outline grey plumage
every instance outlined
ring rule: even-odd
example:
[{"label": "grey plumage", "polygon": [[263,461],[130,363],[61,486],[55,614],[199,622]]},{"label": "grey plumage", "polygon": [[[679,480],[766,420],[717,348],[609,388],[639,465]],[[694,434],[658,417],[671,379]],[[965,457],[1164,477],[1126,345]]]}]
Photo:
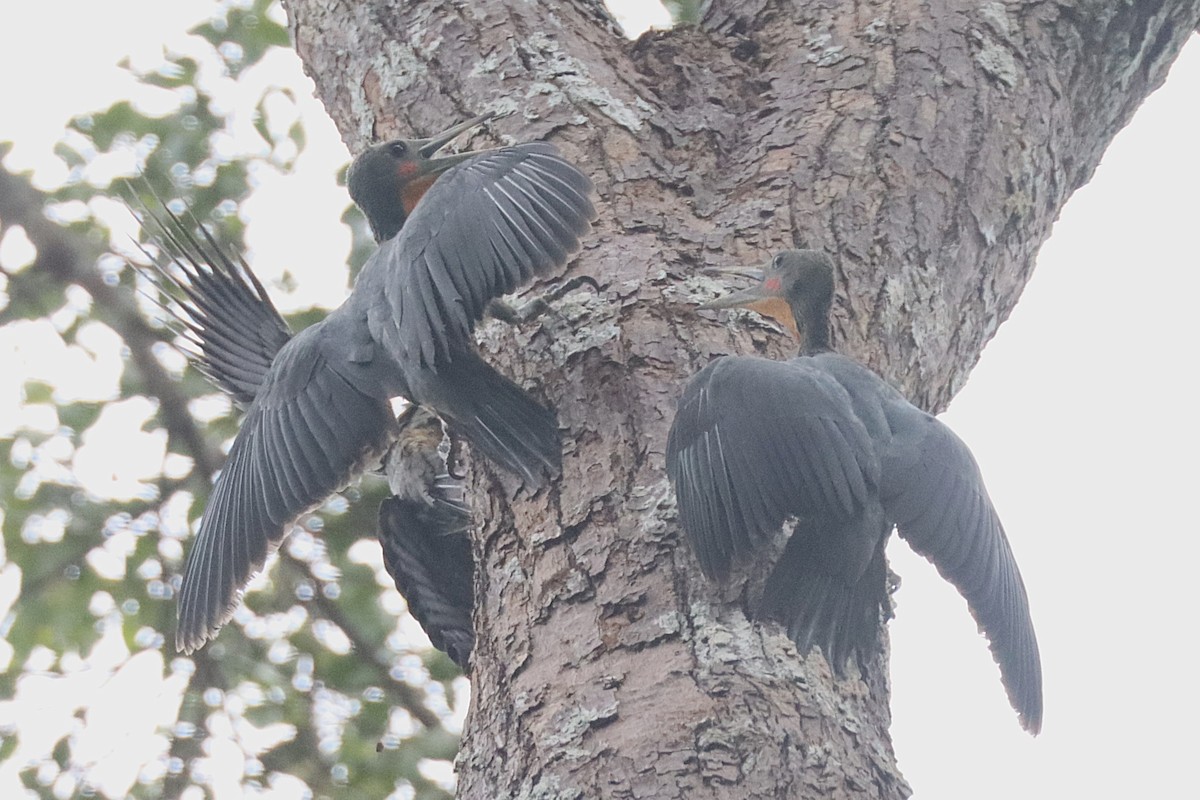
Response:
[{"label": "grey plumage", "polygon": [[668,440],[666,467],[677,494],[681,522],[705,574],[722,581],[734,565],[753,556],[789,518],[798,520],[782,554],[768,577],[758,614],[782,622],[802,653],[818,645],[839,673],[852,653],[867,657],[877,646],[876,634],[887,599],[884,546],[893,524],[904,539],[963,594],[996,659],[1010,699],[1025,728],[1036,734],[1042,722],[1041,666],[1024,586],[1006,536],[969,450],[942,422],[917,408],[869,369],[828,349],[828,314],[833,291],[831,261],[815,251],[795,251],[778,256],[755,287],[711,306],[749,305],[768,297],[786,297],[804,341],[801,356],[781,363],[753,357],[725,357],[708,364],[686,386]]},{"label": "grey plumage", "polygon": [[[473,563],[468,536],[471,518],[464,500],[462,482],[450,475],[441,448],[442,424],[433,413],[411,405],[394,424],[378,423],[388,434],[373,443],[376,448],[389,448],[387,470],[394,494],[380,505],[378,534],[387,569],[413,615],[435,645],[465,669],[472,649]],[[147,275],[176,300],[166,307],[189,344],[188,353],[194,364],[219,388],[244,404],[250,404],[271,375],[270,365],[292,335],[251,269],[243,263],[238,267],[202,228],[197,238],[179,218],[166,209],[162,216],[152,215],[159,244],[165,246],[180,273],[176,277],[164,268]],[[189,564],[204,565],[209,571],[190,573],[187,579],[219,593],[237,578],[225,569],[228,564],[265,558],[271,542],[261,539],[240,542],[246,548],[231,558],[210,550],[220,545],[218,537],[209,537],[196,545],[211,549],[190,559]],[[281,483],[263,496],[277,500],[285,494],[282,517],[288,517],[287,504],[303,505],[304,474],[314,471],[312,458],[321,459],[321,449],[309,455],[303,451],[272,454],[280,465]],[[232,458],[224,473],[235,476],[241,467]],[[337,444],[326,441],[321,444],[329,454],[338,452]],[[299,429],[329,428],[301,423]],[[219,507],[209,513],[226,513]]]},{"label": "grey plumage", "polygon": [[275,307],[260,281],[243,261],[230,258],[205,228],[199,227],[196,233],[167,207],[163,206],[159,214],[143,208],[143,224],[149,224],[160,247],[178,269],[178,275],[167,269],[142,272],[168,297],[180,297],[181,301],[165,308],[175,321],[175,330],[188,344],[187,350],[192,364],[243,408],[249,405],[257,394],[275,356],[292,335],[290,328]]},{"label": "grey plumage", "polygon": [[[502,148],[469,158],[451,157],[457,164],[432,185],[411,212],[402,215],[400,232],[384,242],[364,267],[349,298],[322,321],[284,341],[263,372],[259,344],[226,359],[224,341],[240,342],[274,312],[228,316],[192,301],[199,316],[202,362],[223,388],[250,400],[248,411],[208,503],[185,572],[179,600],[177,647],[187,653],[202,645],[230,618],[241,591],[300,515],[317,506],[383,454],[398,434],[389,399],[399,395],[433,410],[483,454],[536,488],[558,471],[561,455],[555,415],[478,357],[471,332],[489,300],[565,263],[594,218],[589,181],[546,143]],[[208,275],[219,270],[191,269],[191,291],[203,295]],[[525,192],[519,208],[493,198],[500,189]],[[229,283],[234,289],[261,288],[252,280]],[[379,165],[380,148],[368,152]]]},{"label": "grey plumage", "polygon": [[434,647],[444,652],[464,671],[468,669],[475,639],[472,618],[474,602],[473,585],[474,565],[470,541],[463,525],[469,525],[469,513],[464,508],[441,504],[429,505],[410,499],[391,497],[382,502],[379,514],[379,535],[386,567],[410,612],[426,633]]},{"label": "grey plumage", "polygon": [[434,645],[466,671],[475,641],[472,621],[474,564],[469,537],[472,516],[465,500],[465,484],[451,473],[446,456],[449,449],[441,420],[425,408],[410,405],[398,420],[401,432],[386,460],[385,471],[394,496],[382,501],[379,512],[378,534],[386,567],[409,610]]},{"label": "grey plumage", "polygon": [[559,156],[553,144],[538,142],[486,152],[444,174],[419,203],[399,235],[384,242],[358,278],[370,292],[359,292],[372,336],[399,362],[436,369],[465,348],[474,349],[472,333],[488,302],[562,265],[577,249],[596,214],[590,202],[591,182]]}]

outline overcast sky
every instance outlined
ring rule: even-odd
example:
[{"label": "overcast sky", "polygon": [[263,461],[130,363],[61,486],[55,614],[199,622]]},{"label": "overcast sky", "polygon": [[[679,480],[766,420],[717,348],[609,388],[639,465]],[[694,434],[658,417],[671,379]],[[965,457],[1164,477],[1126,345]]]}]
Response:
[{"label": "overcast sky", "polygon": [[[943,417],[973,449],[1005,524],[1028,588],[1043,657],[1046,705],[1044,733],[1035,739],[1020,731],[986,647],[956,592],[899,541],[889,551],[903,582],[892,624],[894,739],[902,770],[920,798],[1196,797],[1195,752],[1200,745],[1195,600],[1200,530],[1192,504],[1200,482],[1195,303],[1200,296],[1200,262],[1194,240],[1199,225],[1200,43],[1194,36],[1164,87],[1151,97],[1113,144],[1091,183],[1071,198],[1016,310],[988,347],[965,388]],[[127,53],[147,67],[157,62],[163,40],[188,48],[180,32],[210,9],[208,2],[125,1],[71,4],[74,26],[60,26],[61,4],[23,4],[25,23],[0,25],[0,70],[11,76],[35,63],[46,72],[41,82],[0,81],[0,140],[15,140],[11,168],[38,168],[38,180],[47,186],[62,177],[48,153],[68,117],[130,94],[132,83],[111,65]],[[347,154],[316,102],[305,101],[309,144],[294,176],[258,175],[262,188],[246,208],[253,265],[268,280],[290,268],[302,289],[282,304],[287,311],[343,291],[319,264],[343,260],[350,239],[337,220],[348,200],[331,178]],[[264,65],[262,80],[293,83],[312,93],[290,53],[278,53]],[[19,378],[35,367],[0,341],[0,367]],[[308,230],[302,250],[287,251],[288,230]],[[328,253],[313,253],[314,241],[324,242]],[[50,51],[72,57],[44,62]],[[647,0],[613,4],[641,8]]]}]

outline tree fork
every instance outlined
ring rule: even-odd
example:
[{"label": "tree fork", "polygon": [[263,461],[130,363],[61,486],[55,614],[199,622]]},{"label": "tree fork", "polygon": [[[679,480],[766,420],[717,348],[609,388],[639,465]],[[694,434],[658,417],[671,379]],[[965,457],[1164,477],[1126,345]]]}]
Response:
[{"label": "tree fork", "polygon": [[680,536],[663,464],[665,436],[684,379],[717,355],[758,351],[778,357],[793,348],[777,327],[756,317],[695,314],[693,305],[717,292],[700,267],[753,262],[787,246],[823,247],[839,261],[834,337],[928,410],[944,407],[1020,295],[1037,251],[1068,196],[1089,178],[1106,146],[1165,73],[1200,17],[1200,1],[1055,3],[712,1],[698,27],[653,33],[627,43],[600,2],[541,4],[496,0],[410,3],[287,1],[296,48],[351,149],[402,132],[428,132],[482,110],[509,112],[491,130],[517,141],[549,137],[598,184],[601,220],[568,274],[595,276],[603,290],[570,292],[536,326],[513,331],[490,322],[480,329],[486,357],[557,407],[566,442],[562,482],[532,498],[486,467],[474,471],[479,638],[472,668],[473,704],[459,762],[460,797],[903,797],[909,790],[897,771],[890,742],[886,651],[861,680],[834,681],[822,658],[799,659],[780,630],[746,622],[756,576],[743,575],[724,588],[705,582]]}]

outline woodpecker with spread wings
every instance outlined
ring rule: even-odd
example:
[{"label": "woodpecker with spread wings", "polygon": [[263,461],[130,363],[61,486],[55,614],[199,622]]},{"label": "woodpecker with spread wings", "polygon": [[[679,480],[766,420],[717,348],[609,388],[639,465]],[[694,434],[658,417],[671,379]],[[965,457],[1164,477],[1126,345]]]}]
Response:
[{"label": "woodpecker with spread wings", "polygon": [[681,523],[706,576],[726,580],[733,566],[755,555],[792,518],[796,525],[767,579],[758,615],[782,623],[802,654],[818,646],[839,675],[852,655],[867,657],[878,647],[877,634],[888,599],[884,547],[892,528],[959,590],[988,640],[1010,700],[1026,730],[1037,734],[1043,722],[1041,661],[1025,588],[1006,535],[969,449],[945,424],[914,406],[875,373],[830,348],[829,318],[834,288],[833,262],[824,252],[801,250],[782,253],[754,274],[754,286],[702,306],[709,308],[747,307],[778,318],[802,340],[799,357],[781,362],[755,357],[730,356],[714,360],[690,380],[679,403],[667,444],[667,470],[676,492]]},{"label": "woodpecker with spread wings", "polygon": [[454,137],[488,119],[485,114],[429,139],[391,141],[368,149],[355,160],[347,176],[351,195],[366,215],[380,246],[363,268],[348,299],[322,321],[292,336],[276,313],[210,300],[199,334],[201,361],[218,382],[249,407],[206,507],[180,588],[177,648],[189,653],[214,635],[235,610],[242,589],[302,514],[316,507],[385,454],[400,432],[389,401],[399,396],[430,409],[479,453],[538,489],[558,472],[561,454],[556,415],[478,357],[472,333],[490,301],[565,265],[595,218],[590,181],[546,142],[438,157],[434,155]]}]

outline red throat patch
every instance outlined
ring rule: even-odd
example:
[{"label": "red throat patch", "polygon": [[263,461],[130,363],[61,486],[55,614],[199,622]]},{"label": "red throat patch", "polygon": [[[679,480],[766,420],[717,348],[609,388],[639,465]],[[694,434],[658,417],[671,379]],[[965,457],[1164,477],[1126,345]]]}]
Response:
[{"label": "red throat patch", "polygon": [[[420,200],[438,176],[436,174],[432,174],[404,181],[401,188],[401,201],[406,214],[411,214]],[[411,165],[410,174],[416,171],[416,165]],[[403,177],[405,165],[400,168]]]}]

